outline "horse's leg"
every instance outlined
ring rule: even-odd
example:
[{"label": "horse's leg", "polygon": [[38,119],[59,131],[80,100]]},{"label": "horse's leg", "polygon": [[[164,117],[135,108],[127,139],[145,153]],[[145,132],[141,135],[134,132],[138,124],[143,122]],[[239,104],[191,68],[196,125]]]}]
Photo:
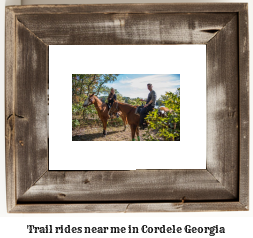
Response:
[{"label": "horse's leg", "polygon": [[139,127],[137,125],[136,130],[136,132],[138,141],[140,141],[139,131]]},{"label": "horse's leg", "polygon": [[107,135],[106,128],[107,124],[107,120],[103,120],[103,133],[105,137]]},{"label": "horse's leg", "polygon": [[135,135],[135,130],[134,125],[130,125],[131,131],[132,141],[136,140],[135,139],[134,137]]},{"label": "horse's leg", "polygon": [[107,120],[104,121],[105,126],[104,124],[104,130],[106,136],[107,134],[107,130],[106,132],[107,124]]},{"label": "horse's leg", "polygon": [[126,115],[125,117],[122,113],[120,116],[124,124],[124,128],[123,131],[127,130],[126,129]]},{"label": "horse's leg", "polygon": [[123,116],[124,128],[123,132],[124,131],[126,130],[126,116]]},{"label": "horse's leg", "polygon": [[135,140],[135,135],[137,126],[136,125],[132,125],[132,140]]}]

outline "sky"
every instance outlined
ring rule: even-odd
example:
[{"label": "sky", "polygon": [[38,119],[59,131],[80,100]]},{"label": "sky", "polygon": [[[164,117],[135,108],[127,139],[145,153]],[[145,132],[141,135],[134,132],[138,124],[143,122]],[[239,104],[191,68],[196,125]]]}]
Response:
[{"label": "sky", "polygon": [[120,74],[115,82],[111,83],[107,83],[106,86],[116,88],[121,95],[126,97],[135,98],[139,97],[145,99],[143,98],[147,98],[149,91],[147,88],[147,84],[150,83],[153,85],[153,89],[156,93],[157,95],[157,99],[159,99],[161,95],[165,95],[165,92],[176,92],[176,89],[180,87],[180,75],[178,74]]}]

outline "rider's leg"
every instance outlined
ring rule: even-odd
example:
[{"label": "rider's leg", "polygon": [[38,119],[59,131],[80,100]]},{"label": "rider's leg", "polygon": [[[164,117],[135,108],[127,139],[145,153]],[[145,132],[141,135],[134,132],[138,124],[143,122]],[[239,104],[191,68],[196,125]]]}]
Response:
[{"label": "rider's leg", "polygon": [[151,111],[152,111],[154,107],[150,105],[147,107],[147,114]]},{"label": "rider's leg", "polygon": [[145,116],[146,118],[147,113],[147,107],[144,108],[143,107],[140,113],[140,120],[139,124],[142,128],[144,121]]},{"label": "rider's leg", "polygon": [[110,119],[109,111],[111,107],[112,106],[108,103],[105,104],[107,104],[108,114],[108,115]]},{"label": "rider's leg", "polygon": [[140,122],[140,128],[143,129],[148,126],[145,124],[144,125],[145,119],[145,118],[148,114],[149,112],[153,110],[154,107],[150,105],[148,106],[142,109],[145,109],[144,113],[143,111],[142,125],[141,123],[141,119]]}]

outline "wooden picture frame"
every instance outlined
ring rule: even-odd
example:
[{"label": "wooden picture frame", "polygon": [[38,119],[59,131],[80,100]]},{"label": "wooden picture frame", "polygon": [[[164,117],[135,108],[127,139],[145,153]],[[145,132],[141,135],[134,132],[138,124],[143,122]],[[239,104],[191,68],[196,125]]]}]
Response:
[{"label": "wooden picture frame", "polygon": [[[106,5],[61,5],[15,6],[6,7],[6,110],[5,114],[6,124],[6,170],[7,192],[7,211],[14,213],[31,213],[62,212],[66,213],[81,212],[145,212],[228,211],[247,211],[249,202],[249,66],[248,7],[246,3],[202,3],[198,4],[128,4]],[[47,97],[48,81],[48,67],[49,45],[74,45],[157,44],[207,44],[207,137],[206,170],[147,170],[125,171],[48,171],[48,101]]]}]

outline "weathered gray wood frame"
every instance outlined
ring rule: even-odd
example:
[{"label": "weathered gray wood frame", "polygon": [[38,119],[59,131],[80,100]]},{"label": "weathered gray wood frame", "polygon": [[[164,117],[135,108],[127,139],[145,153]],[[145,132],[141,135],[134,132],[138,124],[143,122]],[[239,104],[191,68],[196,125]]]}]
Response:
[{"label": "weathered gray wood frame", "polygon": [[[249,65],[248,20],[247,4],[219,3],[209,4],[172,4],[94,5],[62,5],[18,6],[6,7],[6,123],[6,169],[7,191],[7,210],[14,213],[75,212],[130,212],[209,211],[248,210],[249,196]],[[207,44],[207,170],[148,170],[126,171],[48,171],[47,100],[48,74],[48,48],[49,44],[197,44]]]}]

